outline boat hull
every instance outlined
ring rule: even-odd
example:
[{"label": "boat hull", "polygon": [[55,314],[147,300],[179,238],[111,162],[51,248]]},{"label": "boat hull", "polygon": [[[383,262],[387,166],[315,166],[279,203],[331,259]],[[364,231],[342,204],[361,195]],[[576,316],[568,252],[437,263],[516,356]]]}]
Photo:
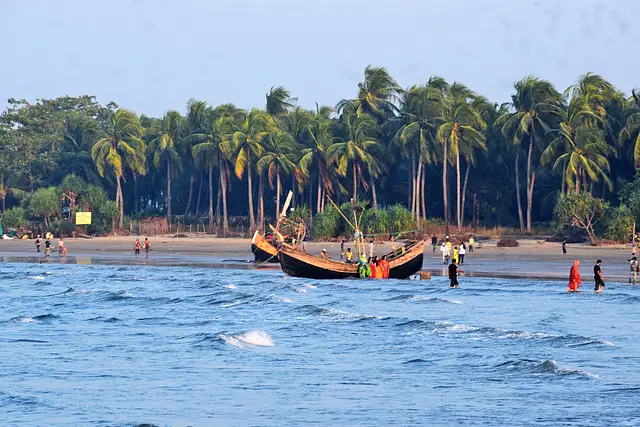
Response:
[{"label": "boat hull", "polygon": [[266,240],[261,234],[256,231],[252,240],[251,250],[254,255],[255,262],[263,262],[278,263],[278,252],[277,248]]},{"label": "boat hull", "polygon": [[[283,271],[290,276],[317,279],[336,279],[359,278],[358,264],[350,264],[324,259],[284,245],[279,255],[280,263]],[[405,279],[417,273],[422,267],[424,246],[423,242],[417,242],[406,246],[395,252],[388,255],[389,261],[389,278]]]}]

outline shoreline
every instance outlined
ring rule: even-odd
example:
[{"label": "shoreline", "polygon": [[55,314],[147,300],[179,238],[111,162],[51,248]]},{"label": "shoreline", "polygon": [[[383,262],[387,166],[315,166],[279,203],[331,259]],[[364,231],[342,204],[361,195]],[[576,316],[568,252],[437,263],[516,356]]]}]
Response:
[{"label": "shoreline", "polygon": [[[254,263],[250,249],[251,239],[237,238],[190,238],[150,237],[152,251],[147,259],[143,250],[139,258],[135,258],[133,251],[134,237],[102,237],[89,239],[68,239],[64,241],[70,252],[66,257],[59,257],[54,248],[49,259],[36,253],[34,240],[0,240],[0,263],[57,263],[91,265],[159,266],[164,267],[195,267],[236,269],[279,270],[279,264]],[[494,241],[482,242],[484,247],[466,255],[465,263],[460,265],[461,277],[476,277],[506,279],[567,280],[570,267],[574,259],[580,259],[582,277],[586,287],[592,280],[592,267],[596,259],[602,259],[605,282],[618,283],[629,283],[630,276],[628,260],[631,256],[631,248],[623,246],[592,247],[586,244],[569,245],[567,258],[562,258],[560,243],[540,243],[534,240],[521,240],[518,248],[497,248]],[[435,277],[447,275],[446,267],[442,262],[438,247],[434,253],[428,243],[425,247],[423,269]],[[324,247],[333,259],[339,259],[340,244],[336,242],[307,242],[307,252],[319,254]],[[376,254],[386,253],[399,246],[400,242],[376,244]],[[347,243],[345,247],[351,247],[353,243]],[[57,238],[52,242],[57,245]]]}]

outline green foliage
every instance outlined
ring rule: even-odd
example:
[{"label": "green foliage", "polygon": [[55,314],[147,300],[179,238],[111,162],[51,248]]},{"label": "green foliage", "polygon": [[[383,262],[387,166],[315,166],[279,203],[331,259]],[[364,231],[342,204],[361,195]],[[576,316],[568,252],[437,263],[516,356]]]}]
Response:
[{"label": "green foliage", "polygon": [[60,195],[58,190],[54,187],[48,187],[46,188],[40,188],[28,198],[28,210],[29,214],[35,217],[43,217],[47,219],[60,213]]},{"label": "green foliage", "polygon": [[328,206],[324,212],[317,214],[314,218],[311,234],[314,239],[319,240],[327,239],[336,237],[340,235],[342,231],[343,223],[342,225],[343,220],[338,211],[332,206]]},{"label": "green foliage", "polygon": [[26,217],[26,212],[24,208],[20,207],[16,207],[9,209],[2,215],[1,220],[3,227],[8,228],[22,228],[28,224]]},{"label": "green foliage", "polygon": [[296,221],[297,219],[301,219],[306,222],[308,222],[309,221],[310,213],[309,207],[307,205],[303,205],[295,208],[288,216],[291,220]]},{"label": "green foliage", "polygon": [[640,215],[640,177],[636,177],[634,181],[626,184],[619,192],[619,198],[621,205],[625,205],[633,216],[637,219]]},{"label": "green foliage", "polygon": [[560,230],[567,226],[580,228],[586,231],[592,244],[595,245],[596,241],[594,227],[599,220],[605,215],[608,205],[604,200],[594,197],[589,193],[581,193],[577,194],[573,193],[559,199],[554,210],[554,221],[556,225]]},{"label": "green foliage", "polygon": [[632,234],[635,217],[629,208],[625,205],[621,205],[610,214],[608,216],[606,223],[606,237],[612,240],[623,243],[628,242],[630,234]]}]

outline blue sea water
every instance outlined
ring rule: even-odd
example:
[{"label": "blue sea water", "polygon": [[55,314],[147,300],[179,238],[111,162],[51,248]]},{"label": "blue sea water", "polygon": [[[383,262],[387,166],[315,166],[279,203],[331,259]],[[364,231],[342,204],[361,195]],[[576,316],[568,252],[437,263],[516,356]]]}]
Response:
[{"label": "blue sea water", "polygon": [[462,278],[460,289],[450,289],[443,276],[427,281],[322,281],[290,278],[280,272],[174,267],[116,266],[0,263],[0,425],[131,426],[144,424],[179,426],[291,426],[530,425],[599,425],[634,426],[640,424],[640,287],[609,283],[603,295],[594,295],[589,284],[579,294],[564,294],[565,283],[519,280]]}]

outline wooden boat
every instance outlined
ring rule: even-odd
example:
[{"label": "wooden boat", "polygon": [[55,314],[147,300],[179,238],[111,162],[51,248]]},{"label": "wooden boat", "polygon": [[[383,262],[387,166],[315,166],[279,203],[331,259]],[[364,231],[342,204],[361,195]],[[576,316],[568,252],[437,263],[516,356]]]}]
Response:
[{"label": "wooden boat", "polygon": [[267,240],[257,231],[254,234],[251,245],[251,250],[254,255],[256,262],[270,262],[275,263],[279,262],[278,257],[278,252],[276,247]]},{"label": "wooden boat", "polygon": [[[359,278],[358,265],[325,259],[294,248],[286,244],[281,247],[279,257],[282,270],[290,276],[317,279],[334,279]],[[386,255],[389,262],[390,271],[389,278],[406,279],[421,270],[423,262],[424,241],[410,242],[402,247]]]}]

